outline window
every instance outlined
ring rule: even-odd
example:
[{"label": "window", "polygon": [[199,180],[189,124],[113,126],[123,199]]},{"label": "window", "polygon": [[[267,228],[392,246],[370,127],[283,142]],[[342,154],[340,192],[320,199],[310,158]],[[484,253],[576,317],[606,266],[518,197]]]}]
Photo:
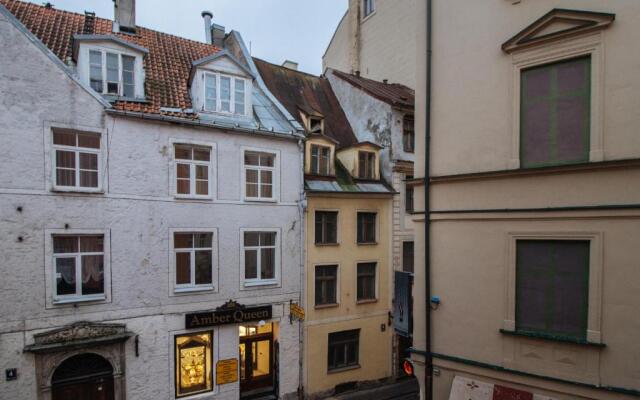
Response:
[{"label": "window", "polygon": [[311,145],[311,174],[320,175],[325,175],[325,176],[330,174],[330,156],[331,148],[327,146],[315,145]]},{"label": "window", "polygon": [[103,94],[110,94],[120,96],[131,97],[135,97],[135,65],[136,57],[102,50],[89,50],[89,82],[91,87],[97,92]]},{"label": "window", "polygon": [[358,177],[362,179],[375,179],[375,165],[376,155],[374,152],[360,151],[358,154]]},{"label": "window", "polygon": [[339,332],[329,333],[328,338],[328,371],[350,367],[354,367],[359,366],[358,362],[359,350],[359,335],[360,329],[344,331]]},{"label": "window", "polygon": [[181,196],[198,197],[210,197],[210,182],[209,175],[210,171],[211,147],[198,146],[182,144],[176,144],[174,148],[175,150],[175,158],[176,194]]},{"label": "window", "polygon": [[[405,183],[405,212],[408,213],[413,213],[414,209],[414,188],[406,182]],[[413,176],[406,175],[408,176],[404,177],[408,180],[413,178]]]},{"label": "window", "polygon": [[330,211],[315,211],[315,244],[337,244],[337,222],[338,212]]},{"label": "window", "polygon": [[100,164],[100,134],[81,133],[68,130],[53,129],[53,149],[55,153],[54,158],[55,183],[54,187],[59,188],[92,189],[96,190],[99,188],[100,178],[99,166]]},{"label": "window", "polygon": [[415,147],[414,121],[414,117],[411,115],[406,115],[403,119],[403,147],[404,151],[410,153],[414,153]]},{"label": "window", "polygon": [[376,213],[368,212],[358,212],[357,217],[357,242],[360,244],[370,244],[376,242]]},{"label": "window", "polygon": [[367,301],[376,299],[376,263],[357,263],[357,301]]},{"label": "window", "polygon": [[333,305],[337,304],[337,277],[338,265],[324,265],[315,267],[315,306]]},{"label": "window", "polygon": [[244,268],[244,276],[245,284],[273,284],[276,280],[276,270],[278,261],[277,256],[277,232],[269,231],[243,231],[243,238]]},{"label": "window", "polygon": [[208,331],[175,336],[175,374],[176,398],[188,396],[199,393],[208,392],[213,390],[213,373],[212,363],[213,348],[212,341],[214,332]]},{"label": "window", "polygon": [[175,263],[175,290],[178,291],[186,289],[211,289],[213,286],[213,233],[209,232],[187,233],[189,232],[175,232],[173,238],[174,255]]},{"label": "window", "polygon": [[204,111],[228,113],[242,115],[246,115],[246,81],[244,78],[234,77],[221,74],[204,73]]},{"label": "window", "polygon": [[413,273],[414,271],[414,241],[403,241],[402,256],[402,261],[403,271]]},{"label": "window", "polygon": [[582,340],[586,340],[588,316],[589,268],[590,241],[586,240],[517,240],[516,245],[516,331],[544,334]]},{"label": "window", "polygon": [[312,133],[317,133],[322,134],[323,132],[323,119],[321,118],[313,117],[309,117],[309,132]]},{"label": "window", "polygon": [[53,238],[54,300],[76,299],[89,300],[105,299],[104,278],[104,235],[78,235],[74,236],[62,235],[55,235]]},{"label": "window", "polygon": [[366,17],[372,14],[375,10],[375,0],[363,0],[363,13],[364,17]]},{"label": "window", "polygon": [[245,198],[252,200],[274,200],[274,191],[273,184],[276,154],[254,151],[244,151],[244,158],[245,180]]},{"label": "window", "polygon": [[591,62],[590,56],[522,70],[521,75],[521,120],[520,157],[522,167],[533,167],[584,162],[589,161],[590,137],[590,102]]}]

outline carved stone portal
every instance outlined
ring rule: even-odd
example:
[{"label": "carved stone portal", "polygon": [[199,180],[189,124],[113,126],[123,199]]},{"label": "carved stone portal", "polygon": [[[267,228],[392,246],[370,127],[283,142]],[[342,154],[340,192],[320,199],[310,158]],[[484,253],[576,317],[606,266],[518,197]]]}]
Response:
[{"label": "carved stone portal", "polygon": [[52,387],[51,380],[56,368],[67,359],[76,355],[86,353],[95,353],[108,361],[113,368],[114,396],[115,400],[124,400],[126,396],[125,387],[125,341],[135,334],[127,331],[125,324],[107,324],[88,322],[78,322],[67,326],[34,335],[34,343],[25,347],[24,351],[35,353],[36,375],[39,400],[50,400]]}]

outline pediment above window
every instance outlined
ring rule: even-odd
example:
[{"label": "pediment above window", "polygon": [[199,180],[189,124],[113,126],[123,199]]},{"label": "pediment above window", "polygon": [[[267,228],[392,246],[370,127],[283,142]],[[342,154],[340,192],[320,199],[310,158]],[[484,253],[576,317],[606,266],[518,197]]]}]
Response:
[{"label": "pediment above window", "polygon": [[576,10],[558,9],[554,9],[531,24],[504,43],[502,46],[503,51],[510,53],[518,50],[574,36],[607,28],[615,19],[615,14]]},{"label": "pediment above window", "polygon": [[229,52],[223,49],[222,51],[195,61],[192,64],[192,68],[190,80],[192,80],[198,69],[207,70],[227,74],[235,75],[253,79],[255,78],[255,74]]},{"label": "pediment above window", "polygon": [[83,34],[75,34],[73,37],[73,56],[74,60],[78,60],[78,54],[81,43],[110,43],[120,50],[126,50],[145,55],[149,53],[149,49],[130,42],[113,35],[105,35]]},{"label": "pediment above window", "polygon": [[25,347],[25,351],[37,353],[44,352],[58,351],[62,349],[93,345],[113,343],[125,341],[134,334],[126,330],[125,324],[110,324],[81,321],[61,328],[34,335],[34,339],[35,343]]}]

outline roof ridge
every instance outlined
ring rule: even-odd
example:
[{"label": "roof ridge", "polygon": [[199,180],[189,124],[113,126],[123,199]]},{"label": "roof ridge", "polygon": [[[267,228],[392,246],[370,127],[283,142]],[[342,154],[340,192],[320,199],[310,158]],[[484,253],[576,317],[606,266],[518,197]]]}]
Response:
[{"label": "roof ridge", "polygon": [[319,75],[315,75],[311,73],[299,70],[296,70],[285,67],[260,58],[252,56],[253,59],[273,66],[278,68],[285,69],[292,72],[301,74],[309,76],[314,78],[321,79],[327,79],[325,75],[323,74]]},{"label": "roof ridge", "polygon": [[356,79],[368,80],[369,81],[374,82],[381,85],[387,85],[391,86],[391,85],[400,87],[404,88],[413,92],[415,92],[415,90],[401,83],[396,82],[388,83],[390,82],[385,83],[385,82],[370,78],[353,74],[348,73],[337,69],[330,69],[335,73],[337,73],[343,75],[347,77],[352,77]]}]

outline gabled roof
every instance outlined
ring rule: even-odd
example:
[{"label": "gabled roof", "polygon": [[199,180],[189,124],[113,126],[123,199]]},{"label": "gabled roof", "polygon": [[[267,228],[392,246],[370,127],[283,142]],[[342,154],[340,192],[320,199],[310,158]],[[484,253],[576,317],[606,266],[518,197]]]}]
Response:
[{"label": "gabled roof", "polygon": [[392,106],[413,111],[415,104],[415,91],[404,85],[396,83],[385,83],[366,78],[356,75],[350,74],[337,70],[330,70],[333,74],[381,101],[389,104]]},{"label": "gabled roof", "polygon": [[229,59],[237,66],[241,69],[247,74],[253,78],[255,78],[255,74],[248,68],[243,64],[228,51],[226,50],[223,50],[211,55],[195,61],[193,61],[193,67],[197,67],[214,61],[221,58],[225,57]]},{"label": "gabled roof", "polygon": [[357,139],[327,79],[273,64],[253,57],[255,64],[264,82],[269,90],[298,122],[303,126],[301,111],[308,115],[324,115],[324,134],[339,143],[338,147],[348,147],[357,143]]},{"label": "gabled roof", "polygon": [[116,101],[112,108],[119,110],[152,114],[159,114],[192,119],[196,116],[182,111],[170,112],[161,111],[162,107],[183,110],[192,108],[188,86],[189,76],[193,62],[220,52],[219,48],[210,44],[195,41],[137,26],[136,34],[113,33],[112,28],[112,21],[90,15],[84,15],[15,0],[0,0],[0,4],[5,7],[31,32],[63,62],[72,57],[74,35],[108,35],[142,48],[148,49],[148,53],[144,59],[145,76],[145,92],[146,102],[134,102]]},{"label": "gabled roof", "polygon": [[608,27],[615,19],[615,14],[579,10],[557,9],[553,9],[543,16],[519,32],[514,36],[501,45],[504,52],[510,53],[521,48],[528,47],[565,37],[590,32]]}]

